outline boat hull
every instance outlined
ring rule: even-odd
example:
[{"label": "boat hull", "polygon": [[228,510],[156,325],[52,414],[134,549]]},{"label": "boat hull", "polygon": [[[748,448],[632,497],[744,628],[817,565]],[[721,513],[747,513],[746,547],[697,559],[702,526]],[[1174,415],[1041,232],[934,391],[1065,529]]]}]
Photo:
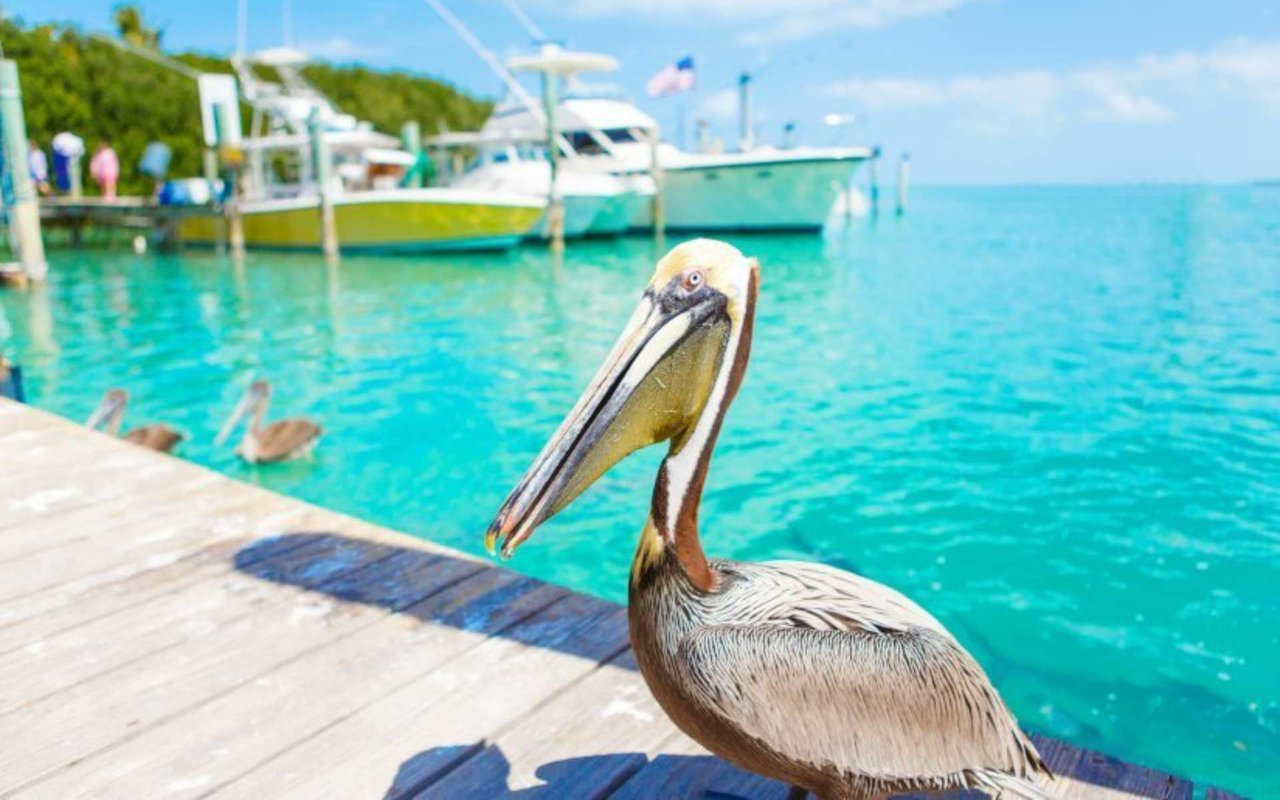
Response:
[{"label": "boat hull", "polygon": [[[403,252],[488,249],[503,249],[513,246],[538,223],[544,208],[535,199],[493,202],[480,197],[414,196],[408,190],[337,199],[333,205],[339,247],[346,252],[374,251]],[[246,247],[318,250],[321,246],[321,227],[319,203],[315,197],[246,203],[242,215]],[[222,222],[217,218],[191,217],[181,221],[180,232],[184,243],[213,244],[218,241]]]},{"label": "boat hull", "polygon": [[[696,164],[667,168],[664,173],[663,208],[666,228],[670,230],[723,231],[816,231],[823,227],[843,186],[847,184],[858,161],[853,159],[818,159],[765,161],[746,163]],[[641,226],[652,223],[648,209],[643,209],[638,218]]]},{"label": "boat hull", "polygon": [[[569,239],[586,235],[591,229],[595,220],[607,204],[609,197],[601,195],[588,195],[566,194],[562,199],[564,211],[564,236]],[[550,237],[548,218],[544,214],[529,238],[545,239]]]}]

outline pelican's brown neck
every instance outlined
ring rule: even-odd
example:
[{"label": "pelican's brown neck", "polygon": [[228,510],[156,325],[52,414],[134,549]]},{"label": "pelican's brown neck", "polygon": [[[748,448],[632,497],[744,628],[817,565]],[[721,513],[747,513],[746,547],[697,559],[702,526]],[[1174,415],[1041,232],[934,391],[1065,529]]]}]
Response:
[{"label": "pelican's brown neck", "polygon": [[698,511],[714,447],[725,416],[741,384],[749,357],[752,337],[757,288],[754,278],[749,281],[741,320],[731,332],[712,393],[687,436],[674,443],[658,472],[652,497],[650,518],[646,525],[633,570],[633,580],[657,562],[658,550],[674,556],[693,586],[707,593],[715,589],[718,578],[703,552],[698,529]]}]

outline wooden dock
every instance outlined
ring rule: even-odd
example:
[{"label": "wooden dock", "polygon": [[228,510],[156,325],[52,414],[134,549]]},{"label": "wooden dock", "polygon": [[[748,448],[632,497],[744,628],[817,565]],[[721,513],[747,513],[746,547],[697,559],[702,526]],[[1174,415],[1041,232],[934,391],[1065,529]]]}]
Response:
[{"label": "wooden dock", "polygon": [[80,246],[85,229],[91,226],[149,233],[158,244],[169,247],[179,245],[178,226],[182,219],[189,217],[222,217],[222,209],[211,204],[162,205],[152,198],[129,196],[123,196],[110,200],[99,197],[83,197],[77,198],[59,196],[41,198],[39,205],[41,224],[48,229],[62,228],[69,231],[72,246]]},{"label": "wooden dock", "polygon": [[[651,698],[630,658],[624,607],[516,574],[482,560],[227,478],[179,459],[152,453],[11,401],[0,402],[0,641],[0,797],[437,798],[780,798],[786,787],[745,773],[709,755],[673,727]],[[1052,792],[1062,798],[1193,798],[1191,782],[1039,737],[1040,752],[1061,775]],[[1235,796],[1210,789],[1207,797],[1225,800]]]}]

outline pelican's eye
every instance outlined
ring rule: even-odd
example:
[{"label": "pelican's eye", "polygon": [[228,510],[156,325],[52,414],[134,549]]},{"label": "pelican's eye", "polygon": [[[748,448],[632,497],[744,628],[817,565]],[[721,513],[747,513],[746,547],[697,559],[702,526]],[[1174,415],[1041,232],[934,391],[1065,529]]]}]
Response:
[{"label": "pelican's eye", "polygon": [[690,291],[696,290],[702,286],[705,279],[702,271],[695,269],[685,273],[682,279],[682,286],[685,290]]}]

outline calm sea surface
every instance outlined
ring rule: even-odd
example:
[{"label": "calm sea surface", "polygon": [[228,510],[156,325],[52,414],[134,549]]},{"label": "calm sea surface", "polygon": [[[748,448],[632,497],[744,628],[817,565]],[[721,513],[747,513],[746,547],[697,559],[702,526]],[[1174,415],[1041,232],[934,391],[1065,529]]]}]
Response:
[{"label": "calm sea surface", "polygon": [[[717,450],[702,516],[707,550],[730,558],[819,558],[900,588],[933,612],[975,653],[1026,727],[1263,798],[1280,790],[1280,187],[920,189],[906,219],[887,216],[818,237],[738,237],[734,242],[763,261],[763,282],[753,359]],[[345,259],[336,270],[311,256],[252,254],[241,268],[211,254],[139,257],[119,251],[54,252],[47,291],[0,294],[0,343],[25,368],[31,403],[81,421],[108,387],[125,386],[134,397],[125,425],[165,420],[193,434],[180,454],[224,473],[475,553],[494,511],[590,377],[631,310],[656,258],[651,242],[627,241],[572,246],[563,264],[534,247],[499,256]],[[660,452],[634,456],[528,542],[510,565],[537,576],[620,601]],[[252,374],[274,380],[273,416],[306,413],[328,430],[314,461],[253,469],[210,441]]]}]

